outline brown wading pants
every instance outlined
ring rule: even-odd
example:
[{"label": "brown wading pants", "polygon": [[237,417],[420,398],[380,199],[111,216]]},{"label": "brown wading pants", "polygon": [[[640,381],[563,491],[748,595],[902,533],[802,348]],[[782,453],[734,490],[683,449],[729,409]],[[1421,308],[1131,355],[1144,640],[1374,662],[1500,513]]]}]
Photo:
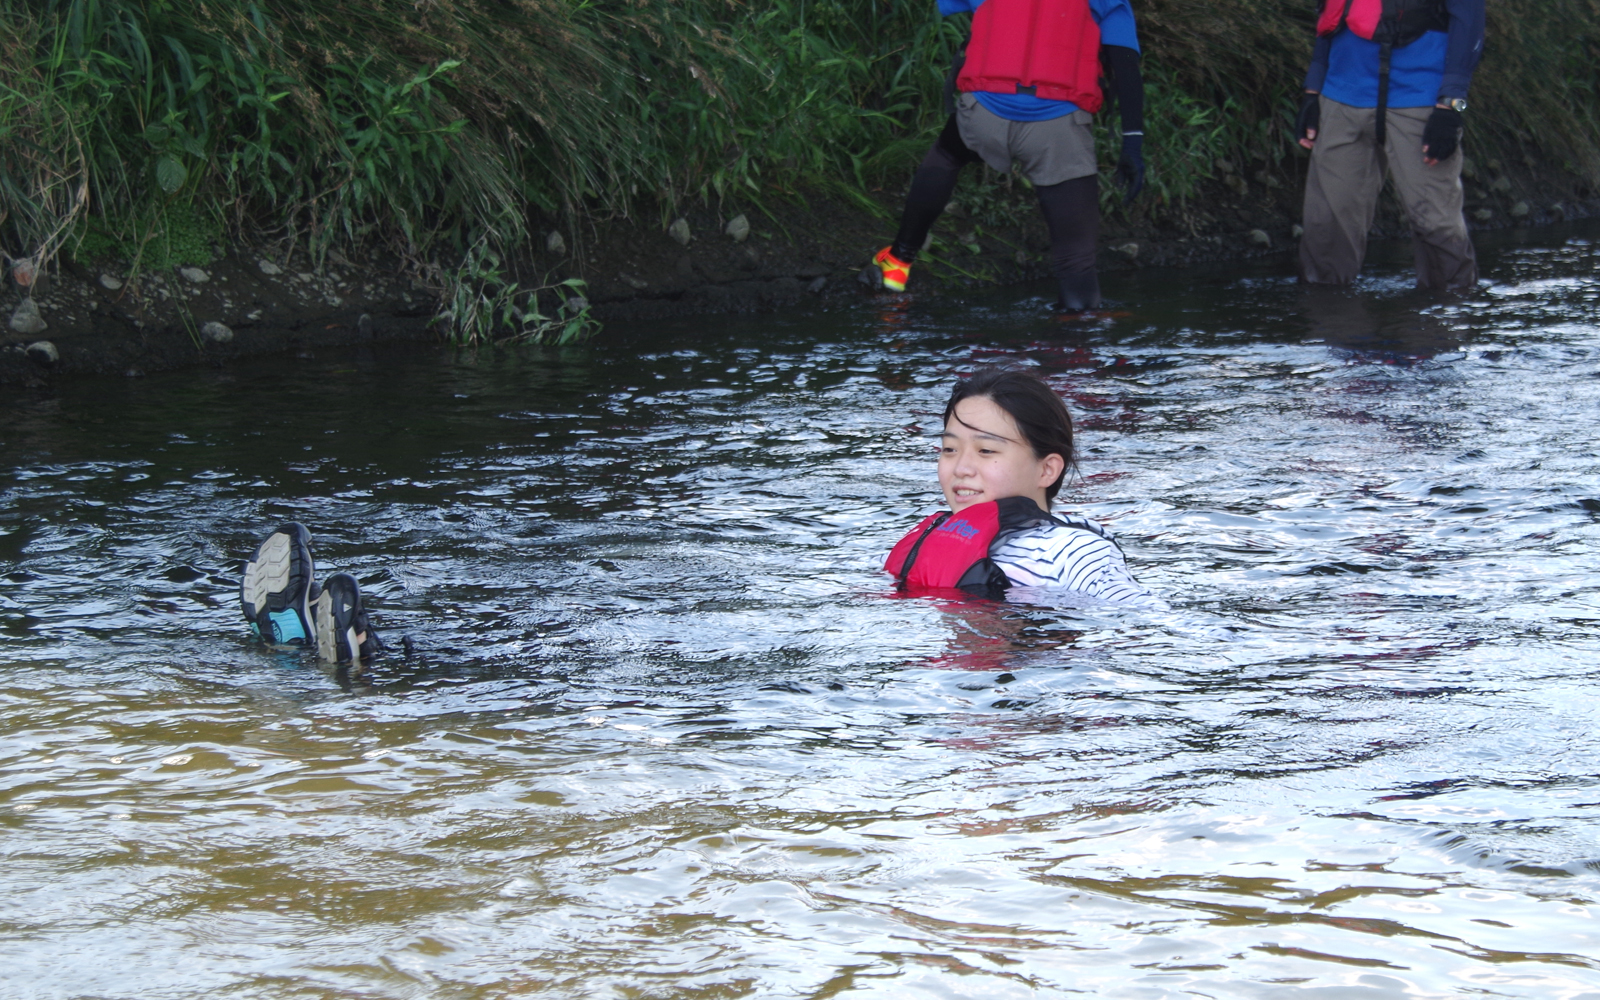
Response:
[{"label": "brown wading pants", "polygon": [[1323,97],[1320,101],[1320,122],[1313,149],[1305,191],[1303,227],[1299,258],[1301,279],[1314,284],[1350,284],[1360,271],[1386,165],[1411,226],[1418,287],[1435,290],[1472,288],[1479,278],[1474,251],[1465,223],[1461,180],[1462,150],[1431,167],[1423,163],[1422,133],[1433,108],[1388,108],[1386,147],[1380,151],[1375,142],[1376,110],[1345,105]]}]

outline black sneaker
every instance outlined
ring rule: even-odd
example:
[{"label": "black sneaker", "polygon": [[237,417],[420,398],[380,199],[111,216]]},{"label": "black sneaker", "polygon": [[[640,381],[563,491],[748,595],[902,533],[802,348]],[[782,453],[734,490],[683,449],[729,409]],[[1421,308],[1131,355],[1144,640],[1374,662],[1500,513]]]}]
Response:
[{"label": "black sneaker", "polygon": [[357,664],[377,658],[387,649],[372,627],[369,616],[363,607],[358,582],[349,573],[338,573],[329,577],[324,583],[312,609],[316,628],[316,640],[319,654],[323,660],[337,664]]},{"label": "black sneaker", "polygon": [[309,531],[299,523],[290,522],[278,528],[259,545],[254,555],[244,564],[241,587],[241,603],[244,615],[259,638],[271,644],[312,645],[314,638],[310,609],[315,585]]}]

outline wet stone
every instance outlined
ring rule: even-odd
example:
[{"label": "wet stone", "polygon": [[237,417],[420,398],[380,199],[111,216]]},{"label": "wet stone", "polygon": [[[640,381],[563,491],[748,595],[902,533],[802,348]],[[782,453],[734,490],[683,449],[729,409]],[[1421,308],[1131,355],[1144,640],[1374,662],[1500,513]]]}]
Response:
[{"label": "wet stone", "polygon": [[234,335],[233,329],[222,323],[215,321],[208,321],[201,328],[202,337],[208,341],[220,344],[232,342]]},{"label": "wet stone", "polygon": [[53,343],[49,341],[37,341],[27,346],[26,353],[32,359],[44,364],[52,365],[59,361],[59,352]]},{"label": "wet stone", "polygon": [[1249,240],[1254,244],[1262,246],[1271,246],[1272,242],[1270,235],[1263,230],[1259,229],[1253,229],[1248,235]]},{"label": "wet stone", "polygon": [[282,274],[283,272],[281,267],[270,260],[262,259],[257,261],[257,267],[264,275],[274,276]]},{"label": "wet stone", "polygon": [[30,335],[42,332],[49,327],[41,313],[37,304],[31,296],[22,300],[12,315],[9,324],[11,330],[19,334]]},{"label": "wet stone", "polygon": [[210,275],[205,271],[196,267],[183,267],[179,269],[180,275],[190,282],[199,283],[203,283],[210,280]]},{"label": "wet stone", "polygon": [[1140,244],[1134,241],[1127,241],[1110,248],[1117,254],[1130,261],[1136,260],[1141,250]]},{"label": "wet stone", "polygon": [[122,288],[123,284],[122,280],[110,274],[102,273],[98,280],[102,287],[108,290],[118,290]]},{"label": "wet stone", "polygon": [[729,221],[724,231],[735,243],[742,243],[747,239],[750,233],[750,226],[746,215],[741,213]]},{"label": "wet stone", "polygon": [[1510,214],[1515,218],[1525,218],[1530,214],[1531,208],[1528,202],[1524,201],[1519,201],[1514,204],[1510,210]]},{"label": "wet stone", "polygon": [[558,231],[552,231],[547,236],[545,240],[545,247],[548,252],[555,254],[565,254],[567,249],[563,235]]},{"label": "wet stone", "polygon": [[681,246],[687,246],[692,239],[689,225],[686,219],[678,218],[669,226],[668,235]]}]

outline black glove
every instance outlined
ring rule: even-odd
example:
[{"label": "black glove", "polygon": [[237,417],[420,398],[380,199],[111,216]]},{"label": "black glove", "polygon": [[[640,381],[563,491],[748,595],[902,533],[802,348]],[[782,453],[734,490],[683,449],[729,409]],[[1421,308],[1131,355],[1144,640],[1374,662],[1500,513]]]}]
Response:
[{"label": "black glove", "polygon": [[1308,131],[1320,129],[1320,99],[1318,94],[1304,94],[1302,103],[1293,127],[1293,139],[1297,142],[1308,137]]},{"label": "black glove", "polygon": [[1464,126],[1464,119],[1461,113],[1450,108],[1439,108],[1435,107],[1430,115],[1423,132],[1423,148],[1426,157],[1438,161],[1445,161],[1457,151]]},{"label": "black glove", "polygon": [[1130,204],[1144,188],[1146,167],[1142,152],[1143,135],[1124,135],[1122,141],[1122,151],[1115,177],[1126,185],[1124,204]]}]

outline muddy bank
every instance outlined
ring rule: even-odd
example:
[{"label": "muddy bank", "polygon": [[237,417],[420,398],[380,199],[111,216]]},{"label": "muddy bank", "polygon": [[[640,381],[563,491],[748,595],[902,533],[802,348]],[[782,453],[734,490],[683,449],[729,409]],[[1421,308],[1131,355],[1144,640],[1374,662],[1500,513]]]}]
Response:
[{"label": "muddy bank", "polygon": [[[143,273],[136,282],[123,281],[119,265],[91,266],[66,260],[27,289],[8,279],[0,310],[7,322],[0,351],[0,386],[36,386],[75,375],[138,376],[148,372],[200,364],[222,365],[265,352],[308,352],[373,340],[439,338],[437,293],[393,260],[312,262],[274,247],[216,246],[216,259],[204,266]],[[518,266],[523,279],[584,278],[595,316],[605,322],[725,312],[812,308],[871,295],[855,278],[869,255],[892,237],[901,192],[878,191],[878,211],[822,196],[752,207],[699,208],[682,216],[683,225],[622,219],[544,232],[537,252]],[[1103,271],[1224,261],[1289,252],[1295,244],[1303,159],[1278,165],[1216,163],[1204,196],[1181,211],[1113,210],[1102,229],[1100,262]],[[909,294],[934,297],[978,286],[1030,281],[1048,276],[1048,235],[1028,193],[1020,188],[1008,196],[956,202],[935,228],[933,242],[914,272]],[[1565,177],[1515,176],[1494,161],[1467,170],[1468,218],[1476,228],[1547,224],[1600,213],[1594,194]],[[1373,229],[1374,238],[1405,238],[1407,226],[1388,194]]]}]

